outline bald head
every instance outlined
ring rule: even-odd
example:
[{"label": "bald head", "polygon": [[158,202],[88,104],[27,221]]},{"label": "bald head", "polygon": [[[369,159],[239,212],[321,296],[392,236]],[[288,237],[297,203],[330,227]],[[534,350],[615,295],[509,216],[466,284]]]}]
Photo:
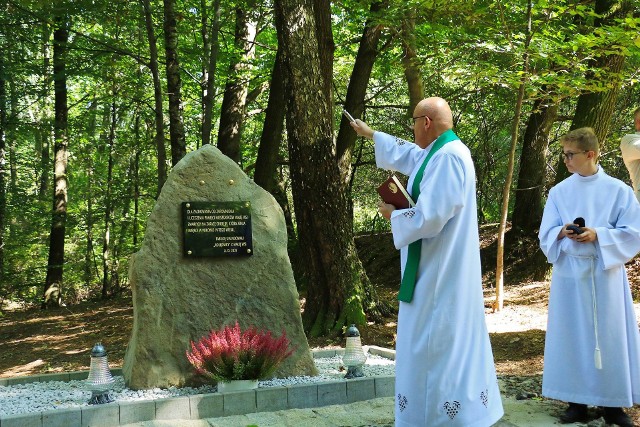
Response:
[{"label": "bald head", "polygon": [[433,121],[435,126],[443,132],[453,128],[453,119],[451,110],[446,100],[439,97],[431,97],[422,100],[417,105],[414,111],[414,116],[427,115]]},{"label": "bald head", "polygon": [[428,119],[421,123],[417,123],[414,128],[414,132],[417,144],[424,148],[444,132],[453,128],[453,119],[451,110],[446,100],[439,97],[432,97],[421,100],[415,107],[413,117],[420,117],[427,116]]}]

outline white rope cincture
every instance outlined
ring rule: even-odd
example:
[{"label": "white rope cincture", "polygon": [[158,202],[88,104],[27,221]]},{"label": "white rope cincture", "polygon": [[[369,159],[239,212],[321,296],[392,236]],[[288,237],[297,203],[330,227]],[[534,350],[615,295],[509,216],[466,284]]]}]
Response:
[{"label": "white rope cincture", "polygon": [[602,369],[602,362],[601,353],[599,345],[598,327],[597,308],[596,294],[595,277],[595,257],[591,256],[587,256],[571,255],[577,258],[588,258],[590,262],[590,270],[592,302],[592,307],[594,327],[595,346],[594,355],[594,364],[596,369]]},{"label": "white rope cincture", "polygon": [[596,297],[595,276],[594,278],[595,273],[594,258],[590,256],[590,272],[592,292],[592,304],[593,312],[594,330],[595,342],[594,361],[596,369],[602,369],[601,351],[599,345],[598,329],[597,306]]}]

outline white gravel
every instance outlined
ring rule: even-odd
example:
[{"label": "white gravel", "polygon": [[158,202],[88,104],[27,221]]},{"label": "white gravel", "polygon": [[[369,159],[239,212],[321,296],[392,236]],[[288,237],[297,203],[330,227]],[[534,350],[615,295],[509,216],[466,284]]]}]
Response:
[{"label": "white gravel", "polygon": [[[6,387],[0,385],[0,416],[87,406],[91,393],[85,381],[53,382],[20,384]],[[487,308],[485,317],[489,332],[494,333],[523,331],[533,329],[546,330],[547,306],[546,295],[542,296],[548,284],[540,282],[525,286],[508,288],[505,297],[506,301],[503,311],[493,313]],[[218,389],[214,386],[155,389],[134,391],[125,387],[123,377],[117,375],[110,394],[117,401],[149,400],[215,392]],[[275,379],[259,382],[259,387],[269,387],[316,383],[342,380],[345,374],[341,357],[335,357],[314,359],[319,372],[316,377],[304,376]],[[366,376],[394,376],[395,362],[385,357],[369,354],[363,370]],[[535,395],[539,390],[539,377],[531,384],[527,385],[522,378],[516,377],[512,379],[501,378],[502,392],[506,395],[518,396],[523,393]],[[530,304],[510,304],[509,298],[519,300],[523,298],[530,298]],[[489,304],[495,298],[491,295],[485,295],[485,305]],[[640,320],[640,302],[634,305],[639,322]]]},{"label": "white gravel", "polygon": [[[64,381],[38,382],[8,386],[0,386],[0,416],[20,414],[66,408],[72,408],[88,406],[88,400],[92,397],[86,381]],[[125,387],[123,376],[114,376],[115,381],[111,388],[110,396],[119,402],[126,401],[149,400],[215,392],[218,389],[214,386],[206,386],[195,388],[186,387],[182,388],[171,387],[167,389],[132,390]],[[317,376],[302,376],[268,380],[259,382],[259,387],[270,387],[343,380],[345,373],[341,357],[336,357],[314,359],[319,372]],[[376,355],[369,354],[363,369],[365,376],[389,376],[394,375],[395,364],[393,360]]]}]

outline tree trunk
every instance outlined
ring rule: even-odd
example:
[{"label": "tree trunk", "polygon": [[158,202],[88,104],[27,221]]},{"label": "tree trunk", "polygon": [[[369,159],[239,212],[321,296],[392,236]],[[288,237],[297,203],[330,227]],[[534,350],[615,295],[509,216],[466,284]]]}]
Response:
[{"label": "tree trunk", "polygon": [[537,234],[541,219],[544,206],[543,200],[546,172],[546,151],[548,147],[550,130],[557,116],[558,106],[554,104],[549,104],[547,100],[537,100],[534,104],[523,139],[522,153],[520,159],[518,184],[515,196],[514,208],[512,216],[512,231],[532,236]]},{"label": "tree trunk", "polygon": [[405,19],[403,20],[401,29],[403,53],[402,63],[404,70],[405,78],[407,82],[409,94],[409,99],[408,116],[411,117],[416,106],[424,97],[424,91],[421,72],[417,59],[417,51],[415,37],[415,14],[413,10],[407,10]]},{"label": "tree trunk", "polygon": [[[569,130],[577,129],[583,127],[592,127],[600,143],[603,144],[608,134],[612,116],[616,107],[616,102],[620,87],[620,82],[616,80],[614,87],[605,91],[593,93],[584,93],[579,96],[573,120]],[[620,55],[612,55],[599,61],[597,67],[615,75],[621,71],[625,58]],[[555,184],[556,184],[568,177],[569,173],[562,160],[559,158],[557,164]]]},{"label": "tree trunk", "polygon": [[150,53],[149,68],[151,72],[154,88],[154,117],[155,131],[154,138],[157,155],[157,182],[156,199],[158,197],[167,177],[166,153],[164,131],[163,98],[159,70],[158,53],[156,40],[152,18],[151,6],[149,0],[142,0],[143,4],[147,36],[149,44]]},{"label": "tree trunk", "polygon": [[277,163],[278,155],[282,140],[284,125],[285,111],[286,110],[284,80],[282,79],[283,67],[282,62],[283,58],[281,45],[278,47],[271,78],[268,102],[265,114],[265,118],[258,151],[254,173],[254,181],[266,190],[270,192],[275,192],[277,183],[276,178]]},{"label": "tree trunk", "polygon": [[[377,24],[370,18],[365,25],[347,89],[344,108],[355,117],[361,118],[364,111],[366,92],[374,64],[378,54],[378,45],[382,31],[382,26]],[[342,114],[336,143],[337,147],[337,153],[342,173],[342,179],[350,185],[352,177],[352,155],[357,139],[357,135],[351,127],[347,118]],[[374,2],[370,8],[369,16],[377,16],[386,6],[381,2]]]},{"label": "tree trunk", "polygon": [[508,164],[506,181],[503,188],[503,195],[501,211],[501,218],[499,226],[497,244],[496,286],[496,297],[493,307],[494,311],[499,311],[503,309],[504,265],[504,239],[508,212],[510,191],[512,182],[518,136],[520,118],[522,105],[524,97],[526,82],[529,72],[529,55],[528,51],[532,35],[531,29],[532,21],[532,0],[529,0],[527,6],[527,19],[528,23],[524,48],[522,78],[519,89],[512,126],[511,145]]},{"label": "tree trunk", "polygon": [[331,74],[333,46],[330,22],[330,10],[328,1],[277,0],[275,4],[278,39],[283,49],[285,84],[288,102],[287,121],[293,196],[299,235],[300,254],[307,262],[307,296],[303,316],[303,323],[310,337],[332,332],[337,333],[346,325],[352,323],[363,325],[365,321],[364,308],[364,283],[367,279],[356,252],[350,217],[347,188],[341,180],[333,137]]},{"label": "tree trunk", "polygon": [[55,115],[54,128],[55,144],[53,213],[50,234],[47,273],[44,286],[42,307],[59,306],[61,301],[61,293],[63,282],[63,274],[68,183],[67,176],[68,120],[66,74],[66,62],[67,44],[69,32],[64,18],[56,17],[56,28],[54,32],[53,55],[55,106]]},{"label": "tree trunk", "polygon": [[215,82],[215,73],[216,71],[219,47],[220,17],[220,0],[214,0],[213,5],[213,17],[210,24],[211,30],[210,36],[206,33],[206,23],[203,23],[203,39],[207,41],[204,44],[204,52],[209,54],[204,56],[206,60],[207,58],[205,71],[203,74],[203,84],[204,92],[202,97],[203,109],[202,134],[202,144],[210,144],[212,128],[212,118]]},{"label": "tree trunk", "polygon": [[[139,112],[136,108],[134,122],[135,143],[133,155],[129,155],[129,164],[126,183],[128,188],[127,195],[122,202],[122,206],[120,218],[125,219],[119,222],[119,228],[112,241],[110,260],[109,266],[110,270],[111,284],[109,296],[116,296],[120,294],[123,288],[120,279],[120,268],[121,250],[126,244],[127,240],[131,234],[129,228],[131,224],[128,219],[131,207],[131,203],[135,200],[135,189],[137,185],[137,179],[139,155],[139,135],[140,117]],[[111,228],[115,231],[116,225],[114,222]],[[112,205],[114,211],[116,207]]]},{"label": "tree trunk", "polygon": [[50,47],[51,28],[48,23],[42,23],[42,48],[41,52],[43,59],[43,71],[42,86],[40,100],[40,117],[39,124],[36,131],[39,147],[40,159],[40,175],[38,195],[40,200],[47,200],[50,196],[50,179],[49,171],[51,158],[50,157],[52,134],[50,115],[50,98],[49,94],[50,86]]},{"label": "tree trunk", "polygon": [[[558,106],[554,104],[548,104],[543,100],[537,100],[534,104],[523,139],[522,153],[520,159],[519,175],[512,217],[512,227],[505,237],[505,247],[510,248],[508,252],[516,256],[528,258],[527,268],[531,272],[533,280],[544,280],[551,267],[546,257],[539,247],[537,235],[544,207],[544,191],[546,175],[546,156],[549,140],[550,130],[557,117]],[[536,249],[533,253],[520,250],[533,245]]]},{"label": "tree trunk", "polygon": [[[18,230],[18,224],[12,219],[16,216],[11,214],[10,207],[14,204],[9,202],[10,198],[19,193],[18,184],[18,164],[17,141],[19,139],[17,131],[17,126],[20,108],[19,103],[19,99],[22,95],[21,91],[16,86],[15,79],[11,79],[7,82],[9,87],[9,107],[5,106],[5,110],[8,114],[5,118],[5,128],[4,132],[5,146],[5,161],[7,148],[9,157],[8,162],[10,173],[8,185],[5,178],[5,189],[4,187],[5,199],[4,224],[9,223],[8,236],[5,234],[5,241],[15,241]],[[6,234],[7,230],[3,229]],[[12,59],[12,63],[16,62]],[[35,184],[38,184],[36,180]]]},{"label": "tree trunk", "polygon": [[271,77],[268,102],[265,114],[265,118],[254,172],[254,182],[272,194],[283,210],[287,227],[288,243],[288,249],[296,282],[301,283],[304,276],[304,263],[300,257],[298,242],[290,206],[286,191],[284,179],[277,175],[278,157],[283,138],[286,105],[285,94],[285,86],[283,77],[283,59],[282,46],[279,44]]},{"label": "tree trunk", "polygon": [[186,154],[186,148],[181,91],[181,79],[177,48],[178,41],[177,24],[177,20],[175,10],[176,0],[164,0],[164,30],[166,62],[167,87],[169,103],[170,140],[172,164],[174,167]]},{"label": "tree trunk", "polygon": [[[93,190],[94,168],[94,161],[93,157],[95,144],[89,143],[86,147],[86,168],[87,182],[86,193],[87,206],[85,219],[86,223],[86,241],[84,271],[84,278],[85,286],[89,289],[93,280],[94,251],[93,232],[94,219],[93,216]],[[97,123],[97,99],[95,94],[89,108],[89,123],[87,127],[87,134],[92,141],[96,133]]]},{"label": "tree trunk", "polygon": [[234,58],[231,62],[221,108],[220,123],[217,146],[222,152],[237,163],[241,162],[240,142],[246,107],[246,101],[248,89],[248,81],[244,73],[248,66],[247,60],[255,54],[255,48],[256,24],[250,20],[249,13],[254,5],[254,0],[249,0],[246,5],[236,9],[235,41],[236,50],[242,53],[241,57]]},{"label": "tree trunk", "polygon": [[[115,136],[115,129],[117,124],[116,109],[115,101],[112,101],[111,110],[111,120],[109,128],[108,142],[108,164],[105,193],[104,198],[104,227],[102,257],[103,277],[101,295],[102,299],[107,299],[109,295],[109,291],[112,286],[111,276],[110,274],[111,270],[110,247],[110,235],[112,223],[112,214],[113,206],[112,195],[113,165],[114,161],[113,156]],[[117,94],[115,92],[111,95],[115,98]]]},{"label": "tree trunk", "polygon": [[[378,17],[387,7],[387,2],[375,2],[370,6],[369,19],[365,24],[347,89],[344,108],[355,117],[362,117],[364,111],[366,92],[374,64],[378,54],[378,46],[382,31],[382,26],[376,23]],[[336,141],[338,165],[341,173],[341,179],[347,195],[349,223],[353,225],[353,214],[352,185],[356,170],[353,159],[353,154],[357,139],[357,135],[350,126],[349,121],[344,115],[340,115],[341,121]],[[375,317],[382,313],[390,312],[390,306],[383,305],[378,298],[372,283],[368,279],[363,281],[364,295],[363,304],[366,313]]]},{"label": "tree trunk", "polygon": [[133,194],[134,210],[133,215],[132,238],[133,251],[138,251],[138,236],[140,232],[139,227],[139,213],[140,191],[140,160],[141,156],[140,131],[141,127],[140,122],[140,112],[137,110],[136,117],[135,135],[136,147],[133,169]]},{"label": "tree trunk", "polygon": [[0,289],[2,289],[5,280],[4,271],[5,248],[4,239],[4,235],[6,219],[5,220],[7,202],[6,168],[7,163],[6,152],[7,106],[6,75],[5,62],[4,57],[5,47],[4,43],[0,48]]}]

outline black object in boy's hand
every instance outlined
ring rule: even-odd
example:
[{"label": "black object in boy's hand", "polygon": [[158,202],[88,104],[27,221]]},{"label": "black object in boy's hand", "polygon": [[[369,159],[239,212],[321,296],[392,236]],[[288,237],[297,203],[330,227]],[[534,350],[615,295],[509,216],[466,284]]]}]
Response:
[{"label": "black object in boy's hand", "polygon": [[581,234],[585,231],[580,227],[585,227],[585,222],[584,218],[580,217],[574,219],[573,223],[578,225],[571,225],[567,226],[567,230],[571,230],[576,234]]}]

